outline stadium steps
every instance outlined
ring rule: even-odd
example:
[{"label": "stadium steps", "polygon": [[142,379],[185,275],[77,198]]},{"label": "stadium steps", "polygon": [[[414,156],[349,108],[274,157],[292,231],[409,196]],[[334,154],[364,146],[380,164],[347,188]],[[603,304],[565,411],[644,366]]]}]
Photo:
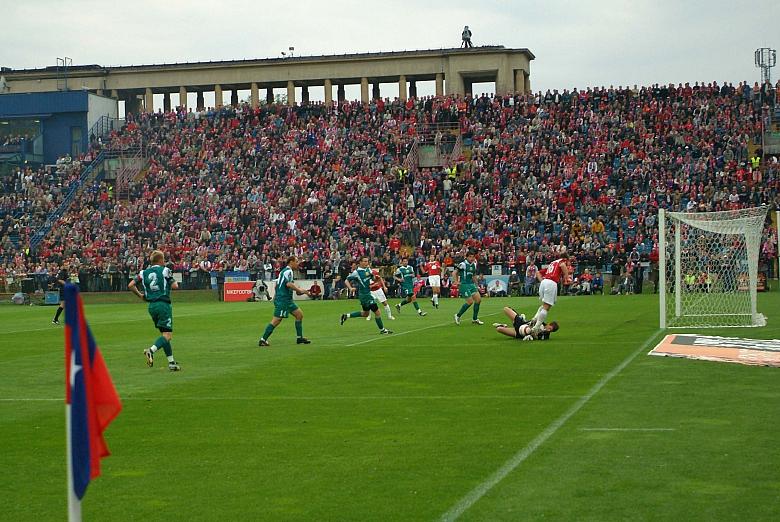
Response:
[{"label": "stadium steps", "polygon": [[149,171],[150,163],[148,156],[146,155],[143,147],[139,146],[123,151],[122,165],[116,176],[116,182],[117,198],[122,199],[129,199],[130,193],[130,183],[143,179]]},{"label": "stadium steps", "polygon": [[102,174],[102,167],[107,155],[107,151],[101,151],[93,161],[84,168],[78,180],[71,185],[70,189],[59,206],[48,215],[44,224],[35,231],[30,240],[30,249],[35,250],[50,231],[53,226],[64,214],[82,191],[84,187],[93,182],[98,176]]}]

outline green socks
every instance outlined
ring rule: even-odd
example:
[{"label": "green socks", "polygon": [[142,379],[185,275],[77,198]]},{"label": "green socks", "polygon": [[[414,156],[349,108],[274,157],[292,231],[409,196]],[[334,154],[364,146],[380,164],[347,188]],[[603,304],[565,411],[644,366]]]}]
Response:
[{"label": "green socks", "polygon": [[296,333],[299,338],[304,336],[303,335],[302,321],[295,321],[295,325]]},{"label": "green socks", "polygon": [[382,317],[377,317],[376,316],[375,321],[379,329],[382,330],[384,329],[383,322],[381,318]]},{"label": "green socks", "polygon": [[275,327],[271,324],[269,323],[266,327],[262,337],[264,340],[268,340],[268,339],[271,335],[273,332]]},{"label": "green socks", "polygon": [[480,303],[475,303],[473,309],[473,320],[477,320],[480,307]]},{"label": "green socks", "polygon": [[362,312],[360,312],[356,311],[349,314],[349,318],[355,318],[362,317]]},{"label": "green socks", "polygon": [[418,305],[417,301],[413,301],[413,303],[415,310],[419,311],[420,310],[419,303]]},{"label": "green socks", "polygon": [[463,315],[468,309],[471,305],[467,304],[469,303],[464,303],[461,308],[459,312],[457,313],[458,317],[462,317]]},{"label": "green socks", "polygon": [[172,348],[169,342],[162,335],[154,342],[155,346],[159,349],[163,349],[166,356],[172,356]]}]

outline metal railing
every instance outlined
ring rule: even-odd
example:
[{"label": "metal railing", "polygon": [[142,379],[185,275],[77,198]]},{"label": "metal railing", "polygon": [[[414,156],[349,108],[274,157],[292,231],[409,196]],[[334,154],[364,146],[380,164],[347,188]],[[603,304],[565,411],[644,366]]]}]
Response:
[{"label": "metal railing", "polygon": [[404,168],[410,171],[417,171],[419,166],[419,139],[415,138],[412,144],[409,152],[403,163]]},{"label": "metal railing", "polygon": [[37,229],[30,239],[30,249],[35,250],[40,244],[54,225],[70,207],[72,203],[88,181],[92,179],[103,162],[106,156],[106,152],[100,152],[94,160],[82,170],[78,180],[72,184],[70,189],[63,200],[57,208],[49,213],[43,225]]},{"label": "metal railing", "polygon": [[119,130],[125,125],[125,119],[113,118],[107,115],[102,116],[94,123],[89,132],[90,140],[98,138],[104,138],[115,130]]}]

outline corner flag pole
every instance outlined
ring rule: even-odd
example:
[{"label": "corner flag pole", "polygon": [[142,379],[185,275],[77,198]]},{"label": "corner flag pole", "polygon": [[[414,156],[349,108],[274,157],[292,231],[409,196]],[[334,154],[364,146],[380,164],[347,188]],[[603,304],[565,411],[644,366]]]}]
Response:
[{"label": "corner flag pole", "polygon": [[73,474],[72,449],[71,416],[71,404],[66,403],[66,438],[67,442],[66,446],[67,476],[68,500],[68,522],[81,522],[81,500],[77,498],[74,487]]}]

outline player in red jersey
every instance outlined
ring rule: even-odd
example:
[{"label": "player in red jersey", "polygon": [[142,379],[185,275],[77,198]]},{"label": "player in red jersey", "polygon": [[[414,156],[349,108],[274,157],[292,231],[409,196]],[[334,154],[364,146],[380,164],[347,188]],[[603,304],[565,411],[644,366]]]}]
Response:
[{"label": "player in red jersey", "polygon": [[537,274],[537,278],[540,282],[539,289],[539,296],[542,303],[535,315],[530,321],[536,331],[541,330],[544,326],[549,311],[555,303],[557,298],[558,285],[561,280],[568,281],[570,274],[568,266],[568,254],[564,252],[560,258],[550,263],[545,270],[540,270]]},{"label": "player in red jersey", "polygon": [[428,282],[432,290],[432,296],[431,301],[434,307],[438,309],[439,305],[439,299],[441,288],[441,281],[442,265],[433,254],[429,256],[429,261],[424,266],[424,270],[428,275]]},{"label": "player in red jersey", "polygon": [[[387,301],[386,292],[387,288],[384,280],[380,275],[378,270],[374,268],[371,271],[373,278],[369,287],[372,296],[377,302],[383,306],[387,317],[390,320],[395,320],[395,318],[392,314],[391,308]],[[372,319],[371,314],[366,318],[370,321]]]}]

